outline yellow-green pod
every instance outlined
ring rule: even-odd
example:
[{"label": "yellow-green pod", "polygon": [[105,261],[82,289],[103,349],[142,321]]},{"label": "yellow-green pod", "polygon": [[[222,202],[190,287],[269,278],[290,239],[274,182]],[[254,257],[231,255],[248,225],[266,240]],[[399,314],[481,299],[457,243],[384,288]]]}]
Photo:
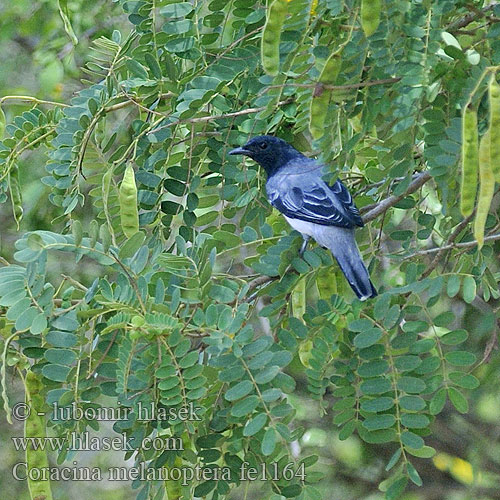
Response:
[{"label": "yellow-green pod", "polygon": [[[44,416],[37,413],[44,413],[44,402],[41,394],[42,384],[39,376],[28,370],[25,381],[26,397],[26,403],[30,410],[29,416],[25,421],[25,438],[36,438],[42,440],[46,437],[46,429]],[[28,483],[30,494],[32,500],[52,500],[52,494],[49,480],[32,479],[39,476],[38,471],[49,467],[49,463],[46,450],[39,449],[34,449],[30,439],[27,439],[26,456]],[[33,469],[34,473],[30,473]]]},{"label": "yellow-green pod", "polygon": [[300,343],[298,351],[299,358],[303,366],[307,368],[311,368],[310,364],[310,360],[312,357],[313,341],[309,340],[305,340]]},{"label": "yellow-green pod", "polygon": [[262,35],[261,44],[261,53],[262,65],[265,72],[273,76],[277,75],[279,70],[279,47],[282,28],[287,12],[287,0],[274,0],[270,5],[268,9],[267,16]]},{"label": "yellow-green pod", "polygon": [[19,171],[17,166],[12,166],[9,173],[9,188],[12,206],[14,218],[15,218],[18,230],[23,215],[22,198],[21,190],[19,180]]},{"label": "yellow-green pod", "polygon": [[473,212],[477,189],[478,171],[479,162],[478,153],[478,141],[477,114],[475,110],[469,107],[466,107],[463,114],[462,125],[462,166],[461,189],[461,203],[460,205],[462,216],[467,217]]},{"label": "yellow-green pod", "polygon": [[318,290],[319,295],[321,299],[329,301],[332,295],[338,293],[337,286],[336,276],[332,271],[332,267],[322,267],[318,272],[316,279],[316,283]]},{"label": "yellow-green pod", "polygon": [[490,157],[491,167],[495,180],[500,183],[500,86],[493,77],[489,85],[490,120]]},{"label": "yellow-green pod", "polygon": [[137,197],[137,189],[133,167],[129,164],[126,168],[119,190],[119,200],[121,224],[123,232],[128,239],[139,230],[139,223]]},{"label": "yellow-green pod", "polygon": [[306,309],[306,286],[305,279],[301,278],[297,283],[294,289],[293,289],[291,297],[292,301],[292,312],[294,317],[302,320],[304,314]]},{"label": "yellow-green pod", "polygon": [[[328,89],[322,89],[321,94],[317,96],[313,95],[311,101],[309,127],[311,134],[315,140],[323,136],[325,131],[324,126],[332,91]],[[342,62],[341,57],[341,51],[336,51],[331,54],[326,61],[318,80],[320,84],[333,85],[336,83]]]},{"label": "yellow-green pod", "polygon": [[479,190],[479,194],[474,223],[474,236],[478,244],[478,249],[482,248],[484,241],[484,229],[494,192],[495,181],[490,161],[490,153],[491,141],[490,129],[484,135],[481,140],[479,148],[479,175],[480,179]]},{"label": "yellow-green pod", "polygon": [[367,37],[371,36],[377,29],[380,22],[381,8],[381,0],[361,0],[361,10],[360,14],[361,18],[361,25],[364,32]]}]

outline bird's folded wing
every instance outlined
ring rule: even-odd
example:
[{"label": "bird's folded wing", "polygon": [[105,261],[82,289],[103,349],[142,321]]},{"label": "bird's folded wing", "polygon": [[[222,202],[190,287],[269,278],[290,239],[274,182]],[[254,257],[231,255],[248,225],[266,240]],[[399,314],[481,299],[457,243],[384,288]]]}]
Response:
[{"label": "bird's folded wing", "polygon": [[271,204],[288,217],[324,225],[352,228],[356,226],[364,226],[358,210],[354,204],[351,196],[347,189],[338,179],[331,187],[322,181],[306,183],[302,186],[292,185],[286,181],[273,186],[268,186],[268,194]]}]

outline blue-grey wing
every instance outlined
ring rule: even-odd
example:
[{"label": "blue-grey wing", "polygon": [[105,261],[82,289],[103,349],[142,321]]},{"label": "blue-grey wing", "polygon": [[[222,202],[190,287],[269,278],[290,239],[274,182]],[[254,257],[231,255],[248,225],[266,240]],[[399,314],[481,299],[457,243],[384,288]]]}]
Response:
[{"label": "blue-grey wing", "polygon": [[351,228],[364,225],[361,218],[346,187],[338,179],[331,187],[319,179],[313,182],[305,182],[302,186],[295,182],[272,183],[266,187],[271,204],[288,217],[323,225]]},{"label": "blue-grey wing", "polygon": [[330,190],[335,194],[345,210],[356,226],[363,227],[364,224],[358,209],[355,205],[353,199],[346,186],[338,179],[332,186],[329,186]]}]

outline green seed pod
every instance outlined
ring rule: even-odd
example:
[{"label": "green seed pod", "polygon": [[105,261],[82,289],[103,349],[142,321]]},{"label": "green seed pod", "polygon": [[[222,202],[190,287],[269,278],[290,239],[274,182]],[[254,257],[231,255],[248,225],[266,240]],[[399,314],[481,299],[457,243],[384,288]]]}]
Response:
[{"label": "green seed pod", "polygon": [[478,244],[478,249],[482,248],[484,241],[484,229],[494,192],[495,181],[490,161],[490,148],[491,132],[489,129],[484,135],[481,140],[479,148],[479,174],[480,180],[478,201],[476,211],[474,223],[474,236]]},{"label": "green seed pod", "polygon": [[476,111],[469,107],[464,109],[462,124],[462,167],[461,190],[461,212],[464,217],[469,216],[473,211],[477,191],[479,159],[478,158],[478,142],[477,115]]},{"label": "green seed pod", "polygon": [[9,187],[12,206],[13,210],[13,214],[17,224],[17,228],[19,231],[19,225],[23,215],[22,198],[21,190],[19,180],[19,171],[17,166],[12,166],[9,173]]},{"label": "green seed pod", "polygon": [[[43,440],[46,436],[45,420],[43,416],[38,414],[44,412],[44,401],[41,395],[42,385],[40,377],[31,371],[28,371],[25,380],[26,388],[26,402],[30,410],[29,416],[25,421],[24,432],[25,430],[25,438],[36,438]],[[32,479],[31,476],[37,477],[37,474],[29,474],[34,469],[41,469],[48,468],[49,464],[46,450],[39,449],[34,449],[30,439],[27,439],[26,458],[28,481],[28,486],[32,500],[52,500],[52,495],[50,481],[39,479]]]},{"label": "green seed pod", "polygon": [[129,164],[126,168],[119,190],[119,200],[121,224],[123,232],[128,239],[135,234],[139,229],[139,223],[137,197],[137,187],[136,187],[134,171],[133,167]]},{"label": "green seed pod", "polygon": [[298,319],[302,320],[303,315],[305,314],[306,306],[306,287],[305,278],[301,278],[297,283],[294,289],[293,289],[291,297],[292,301],[292,308],[293,316]]},{"label": "green seed pod", "polygon": [[491,167],[495,180],[500,183],[500,86],[495,79],[492,79],[489,86],[490,119],[490,157]]},{"label": "green seed pod", "polygon": [[[321,89],[321,93],[317,96],[313,95],[311,100],[310,113],[309,128],[314,139],[318,139],[324,135],[324,124],[328,110],[328,107],[332,93],[332,91],[327,89]],[[322,84],[329,85],[333,85],[336,83],[342,62],[341,57],[341,51],[336,51],[331,54],[326,61],[318,81]]]},{"label": "green seed pod", "polygon": [[273,76],[277,75],[279,70],[279,47],[282,27],[287,13],[287,0],[274,0],[268,9],[266,22],[263,30],[261,42],[261,53],[262,65],[265,72]]},{"label": "green seed pod", "polygon": [[0,139],[2,139],[5,131],[6,123],[6,117],[0,105]]},{"label": "green seed pod", "polygon": [[321,299],[329,301],[332,295],[337,293],[337,287],[336,276],[331,271],[333,270],[329,267],[325,267],[320,269],[317,275],[316,280],[316,284],[318,289],[319,295]]},{"label": "green seed pod", "polygon": [[371,36],[377,29],[380,22],[381,8],[381,0],[361,0],[361,25],[366,37]]}]

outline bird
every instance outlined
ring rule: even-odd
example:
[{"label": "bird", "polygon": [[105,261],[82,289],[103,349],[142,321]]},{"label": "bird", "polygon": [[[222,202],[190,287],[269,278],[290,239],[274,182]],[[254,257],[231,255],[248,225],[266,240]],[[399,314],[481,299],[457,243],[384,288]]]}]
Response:
[{"label": "bird", "polygon": [[377,296],[377,292],[371,280],[356,243],[354,232],[356,227],[363,227],[363,221],[346,186],[338,178],[331,186],[323,180],[323,165],[314,159],[306,157],[283,139],[269,135],[262,135],[251,138],[245,145],[231,150],[229,155],[244,155],[258,163],[267,174],[266,189],[267,197],[270,204],[283,214],[290,226],[301,234],[303,238],[300,255],[304,253],[311,237],[321,246],[330,250],[355,294],[362,301]]}]

